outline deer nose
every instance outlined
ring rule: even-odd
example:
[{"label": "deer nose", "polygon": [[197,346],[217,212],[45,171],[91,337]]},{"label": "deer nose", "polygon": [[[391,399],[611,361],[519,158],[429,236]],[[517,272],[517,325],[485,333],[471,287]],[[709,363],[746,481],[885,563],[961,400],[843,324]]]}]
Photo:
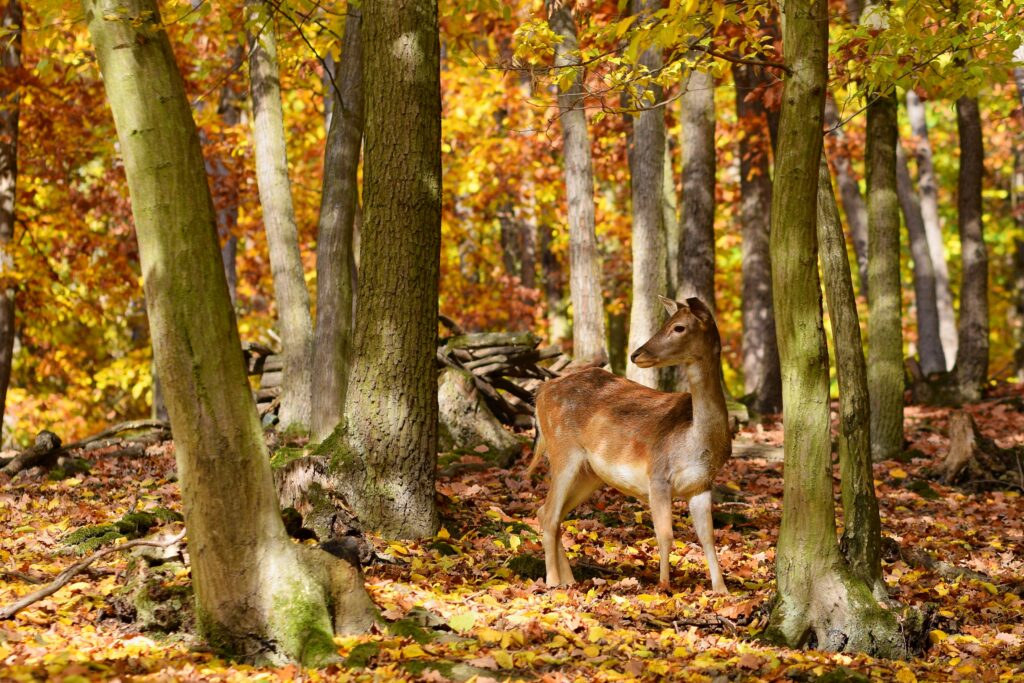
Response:
[{"label": "deer nose", "polygon": [[635,363],[636,359],[640,353],[640,349],[635,350],[630,356],[630,360]]}]

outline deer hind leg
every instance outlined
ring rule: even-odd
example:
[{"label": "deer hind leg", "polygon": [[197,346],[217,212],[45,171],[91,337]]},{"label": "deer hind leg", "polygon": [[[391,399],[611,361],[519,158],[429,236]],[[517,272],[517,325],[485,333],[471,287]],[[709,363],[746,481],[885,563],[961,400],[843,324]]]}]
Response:
[{"label": "deer hind leg", "polygon": [[649,495],[652,519],[659,550],[659,586],[668,591],[670,583],[670,556],[673,545],[673,525],[672,492],[667,486],[652,486]]},{"label": "deer hind leg", "polygon": [[[550,487],[545,503],[541,507],[538,513],[542,534],[542,542],[545,550],[546,582],[549,586],[573,584],[574,580],[561,538],[561,523],[567,513],[588,497],[600,484],[599,479],[596,486],[588,481],[595,476],[586,470],[586,454],[581,450],[557,452],[550,448],[548,460],[551,464]],[[582,495],[584,488],[587,494]]]},{"label": "deer hind leg", "polygon": [[714,591],[720,593],[728,593],[716,553],[712,515],[712,495],[709,490],[689,498],[689,510],[696,532],[705,554]]},{"label": "deer hind leg", "polygon": [[[594,474],[585,460],[577,472],[562,510],[561,518],[563,519],[584,502],[597,490],[602,487],[604,482]],[[559,536],[559,541],[557,546],[560,578],[563,584],[570,585],[575,583],[575,581],[566,552]]]}]

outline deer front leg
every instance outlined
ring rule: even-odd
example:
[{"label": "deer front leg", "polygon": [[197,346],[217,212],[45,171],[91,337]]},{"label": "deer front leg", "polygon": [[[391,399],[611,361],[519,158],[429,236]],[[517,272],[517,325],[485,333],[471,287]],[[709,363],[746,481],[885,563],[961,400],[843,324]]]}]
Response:
[{"label": "deer front leg", "polygon": [[673,546],[672,511],[672,494],[669,485],[652,484],[649,496],[652,518],[659,550],[659,585],[662,589],[669,590],[670,578],[670,569],[669,558]]},{"label": "deer front leg", "polygon": [[690,514],[698,537],[704,551],[714,591],[720,593],[728,593],[719,564],[715,546],[712,513],[712,496],[711,491],[706,491],[690,498],[689,503]]}]

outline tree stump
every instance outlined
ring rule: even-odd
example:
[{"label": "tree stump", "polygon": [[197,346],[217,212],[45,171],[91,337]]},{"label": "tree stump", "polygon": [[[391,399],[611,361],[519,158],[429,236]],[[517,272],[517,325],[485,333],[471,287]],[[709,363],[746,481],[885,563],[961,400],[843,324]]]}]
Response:
[{"label": "tree stump", "polygon": [[489,455],[506,464],[521,449],[522,441],[505,429],[489,408],[469,371],[448,367],[440,374],[438,391],[439,413],[439,451],[477,450],[484,445]]},{"label": "tree stump", "polygon": [[981,434],[972,416],[964,411],[956,411],[950,415],[948,432],[950,440],[949,450],[934,467],[934,473],[947,483],[967,483],[1024,486],[1024,465],[1020,448],[1001,448],[992,440]]}]

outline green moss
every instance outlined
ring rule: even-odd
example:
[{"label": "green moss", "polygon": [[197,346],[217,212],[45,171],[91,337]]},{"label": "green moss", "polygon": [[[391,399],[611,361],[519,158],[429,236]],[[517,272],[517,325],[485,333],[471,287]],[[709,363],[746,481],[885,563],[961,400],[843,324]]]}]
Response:
[{"label": "green moss", "polygon": [[434,639],[437,635],[424,628],[411,619],[403,619],[387,625],[388,631],[397,636],[410,638],[420,644],[424,644]]},{"label": "green moss", "polygon": [[148,532],[152,527],[156,526],[158,519],[154,513],[140,511],[127,513],[119,520],[115,524],[119,532],[126,537],[132,538],[141,536]]},{"label": "green moss", "polygon": [[295,460],[305,456],[306,454],[306,449],[301,447],[283,447],[274,451],[270,459],[270,463],[273,469],[279,469],[284,467]]},{"label": "green moss", "polygon": [[337,649],[333,641],[333,631],[325,604],[322,600],[308,594],[307,587],[301,582],[295,579],[286,590],[277,593],[273,601],[271,621],[273,634],[285,655],[305,666],[316,667],[327,665],[338,658]]},{"label": "green moss", "polygon": [[417,676],[424,674],[427,670],[435,670],[447,679],[453,679],[454,663],[445,661],[436,661],[420,659],[415,659],[406,661],[401,663],[402,668],[412,675]]},{"label": "green moss", "polygon": [[114,541],[122,537],[122,534],[116,531],[112,531],[105,534],[91,538],[78,545],[78,551],[82,554],[90,553],[105,545]]},{"label": "green moss", "polygon": [[342,663],[346,668],[363,668],[367,667],[371,660],[376,657],[380,650],[380,645],[376,642],[369,642],[356,645]]},{"label": "green moss", "polygon": [[533,555],[521,554],[512,558],[507,565],[509,569],[518,575],[523,578],[532,580],[543,579],[546,575],[546,569],[544,560]]},{"label": "green moss", "polygon": [[150,511],[158,520],[165,522],[179,522],[184,520],[183,515],[176,511],[161,506]]},{"label": "green moss", "polygon": [[914,492],[921,497],[930,500],[937,500],[941,497],[926,481],[919,479],[911,479],[904,484],[905,488]]},{"label": "green moss", "polygon": [[91,462],[82,458],[69,458],[64,461],[60,467],[55,467],[50,470],[47,478],[53,481],[57,481],[81,474],[85,474],[91,472]]},{"label": "green moss", "polygon": [[67,545],[77,546],[91,539],[107,535],[112,532],[117,534],[118,530],[114,524],[102,524],[83,527],[70,532],[63,537],[62,542]]}]

